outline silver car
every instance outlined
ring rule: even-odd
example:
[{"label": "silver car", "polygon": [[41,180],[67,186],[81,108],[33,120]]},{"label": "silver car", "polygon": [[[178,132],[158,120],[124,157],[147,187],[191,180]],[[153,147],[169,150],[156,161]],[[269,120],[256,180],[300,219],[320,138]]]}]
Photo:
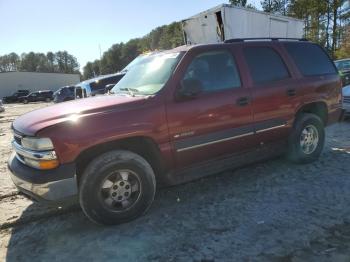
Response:
[{"label": "silver car", "polygon": [[350,116],[350,85],[349,85],[342,87],[343,101],[343,109],[345,109],[345,114],[346,116]]},{"label": "silver car", "polygon": [[3,105],[1,98],[0,101],[0,112],[4,112],[5,110],[4,106]]}]

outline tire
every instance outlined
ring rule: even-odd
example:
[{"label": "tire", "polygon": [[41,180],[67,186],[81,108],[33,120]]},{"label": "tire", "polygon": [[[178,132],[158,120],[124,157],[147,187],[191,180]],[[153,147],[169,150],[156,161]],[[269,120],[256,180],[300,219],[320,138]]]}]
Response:
[{"label": "tire", "polygon": [[[294,125],[293,130],[289,138],[288,143],[288,158],[293,162],[302,164],[306,163],[310,163],[318,159],[323,149],[325,141],[325,131],[323,122],[317,115],[308,113],[303,113],[296,119]],[[315,139],[317,134],[318,139]]]},{"label": "tire", "polygon": [[28,100],[24,99],[26,100],[23,100],[24,105],[25,104],[28,104]]},{"label": "tire", "polygon": [[45,101],[46,102],[50,102],[52,100],[50,98],[46,98]]},{"label": "tire", "polygon": [[[144,214],[152,204],[155,195],[156,187],[156,182],[154,173],[148,162],[140,156],[129,151],[119,150],[115,150],[103,154],[94,159],[86,168],[79,182],[79,201],[83,211],[90,220],[98,224],[113,225],[130,221]],[[129,198],[119,202],[120,196],[127,193],[124,191],[113,191],[116,186],[120,190],[129,190]],[[123,182],[130,183],[129,189]],[[123,207],[126,200],[129,206]],[[139,192],[135,191],[138,183]],[[123,179],[127,173],[128,180]],[[129,181],[132,177],[135,181]],[[109,187],[110,182],[114,185]],[[124,187],[122,189],[122,182]],[[114,194],[117,196],[112,196]]]}]

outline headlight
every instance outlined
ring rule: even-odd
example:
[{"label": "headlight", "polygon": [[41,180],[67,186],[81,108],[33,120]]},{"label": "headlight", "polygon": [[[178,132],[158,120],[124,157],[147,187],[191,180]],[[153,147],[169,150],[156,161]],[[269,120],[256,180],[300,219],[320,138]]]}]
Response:
[{"label": "headlight", "polygon": [[23,147],[30,150],[39,151],[43,151],[50,150],[54,149],[51,139],[47,138],[41,138],[24,137],[21,141]]}]

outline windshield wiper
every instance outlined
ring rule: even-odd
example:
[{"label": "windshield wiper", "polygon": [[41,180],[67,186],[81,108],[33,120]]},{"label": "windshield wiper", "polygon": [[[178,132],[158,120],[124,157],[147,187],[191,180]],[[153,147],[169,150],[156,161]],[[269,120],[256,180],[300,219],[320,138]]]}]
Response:
[{"label": "windshield wiper", "polygon": [[127,91],[130,95],[134,97],[136,95],[133,93],[139,93],[139,90],[132,88],[120,88],[119,90],[123,91]]}]

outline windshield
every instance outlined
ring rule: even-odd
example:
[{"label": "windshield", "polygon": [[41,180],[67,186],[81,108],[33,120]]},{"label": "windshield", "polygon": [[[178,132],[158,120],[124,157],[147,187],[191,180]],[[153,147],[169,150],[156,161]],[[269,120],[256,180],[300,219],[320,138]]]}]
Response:
[{"label": "windshield", "polygon": [[177,64],[181,56],[181,53],[158,53],[147,57],[140,60],[131,67],[127,73],[112,89],[112,93],[125,92],[131,93],[135,95],[151,95],[156,93],[161,90],[171,75]]},{"label": "windshield", "polygon": [[139,62],[143,59],[149,55],[140,55],[137,57],[128,64],[125,68],[120,71],[122,72],[126,72],[130,70],[130,68]]}]

